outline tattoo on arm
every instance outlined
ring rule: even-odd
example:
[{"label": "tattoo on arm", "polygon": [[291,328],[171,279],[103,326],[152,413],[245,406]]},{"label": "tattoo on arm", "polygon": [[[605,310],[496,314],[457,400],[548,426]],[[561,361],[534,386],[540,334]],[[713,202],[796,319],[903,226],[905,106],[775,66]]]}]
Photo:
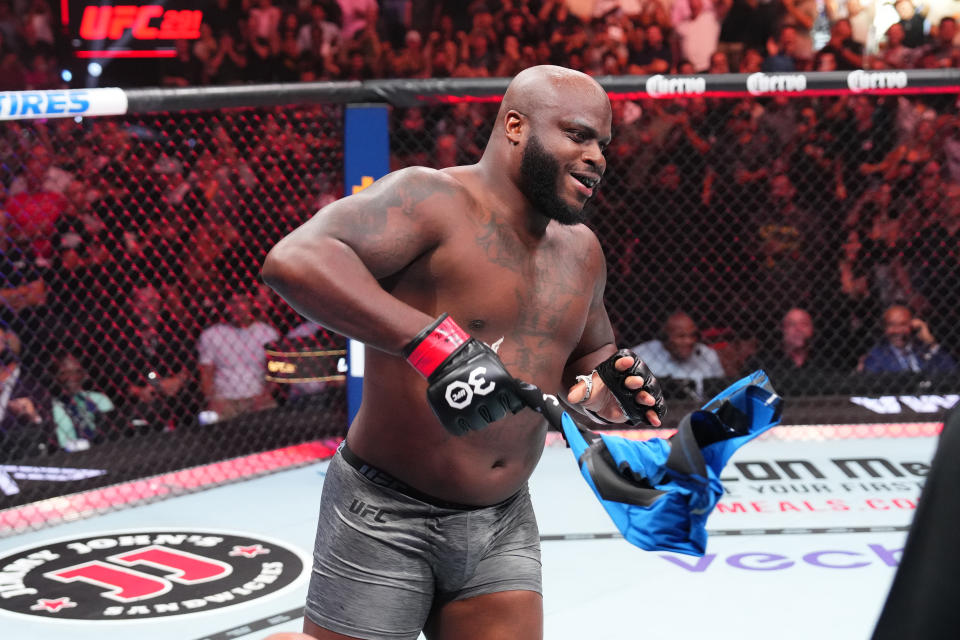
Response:
[{"label": "tattoo on arm", "polygon": [[447,179],[418,171],[402,173],[394,178],[369,188],[371,193],[365,193],[351,201],[351,205],[338,211],[329,224],[330,233],[353,248],[376,277],[383,277],[396,271],[423,251],[439,230],[431,227],[430,219],[425,214],[425,203],[435,198],[441,199],[431,206],[438,210],[443,210],[445,200],[451,202],[460,196]]}]

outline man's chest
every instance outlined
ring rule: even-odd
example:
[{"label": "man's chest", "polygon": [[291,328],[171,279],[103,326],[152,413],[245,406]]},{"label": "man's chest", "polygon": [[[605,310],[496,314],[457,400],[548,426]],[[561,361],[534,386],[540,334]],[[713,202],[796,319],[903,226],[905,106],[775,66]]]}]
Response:
[{"label": "man's chest", "polygon": [[447,312],[471,335],[492,345],[502,339],[499,348],[501,357],[511,370],[541,373],[563,364],[581,338],[590,308],[595,285],[594,278],[576,256],[555,252],[527,252],[501,244],[470,243],[450,252],[439,252],[428,260],[423,270],[409,284],[414,305],[431,313]]}]

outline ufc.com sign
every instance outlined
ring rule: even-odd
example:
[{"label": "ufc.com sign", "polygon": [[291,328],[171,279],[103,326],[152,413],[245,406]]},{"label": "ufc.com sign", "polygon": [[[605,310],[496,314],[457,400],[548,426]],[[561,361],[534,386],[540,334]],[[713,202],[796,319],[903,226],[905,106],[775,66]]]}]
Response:
[{"label": "ufc.com sign", "polygon": [[152,531],[123,533],[72,539],[23,550],[0,558],[0,612],[79,620],[134,620],[182,615],[242,604],[276,592],[293,584],[302,575],[305,564],[303,554],[276,542],[250,536],[212,532],[175,531],[171,532]]}]

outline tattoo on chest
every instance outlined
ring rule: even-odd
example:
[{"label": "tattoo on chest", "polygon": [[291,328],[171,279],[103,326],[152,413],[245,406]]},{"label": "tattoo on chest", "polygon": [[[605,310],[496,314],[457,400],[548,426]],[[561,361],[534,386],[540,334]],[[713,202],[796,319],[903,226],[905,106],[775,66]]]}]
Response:
[{"label": "tattoo on chest", "polygon": [[512,228],[500,219],[496,213],[491,212],[487,221],[482,226],[476,240],[477,245],[481,248],[491,263],[520,274],[523,269],[525,250]]},{"label": "tattoo on chest", "polygon": [[546,260],[542,258],[533,260],[520,286],[515,289],[517,316],[515,335],[517,346],[515,351],[516,365],[522,370],[537,372],[549,372],[556,366],[557,342],[567,337],[575,341],[575,336],[568,336],[574,326],[579,331],[583,318],[573,318],[573,314],[585,314],[590,305],[591,290],[584,290],[583,273],[570,268],[565,264],[568,259],[558,255]]}]

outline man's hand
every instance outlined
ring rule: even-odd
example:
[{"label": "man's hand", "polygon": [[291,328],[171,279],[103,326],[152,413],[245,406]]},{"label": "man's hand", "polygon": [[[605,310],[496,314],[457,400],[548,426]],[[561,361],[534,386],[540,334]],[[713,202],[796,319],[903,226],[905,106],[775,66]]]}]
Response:
[{"label": "man's hand", "polygon": [[[618,423],[626,422],[631,419],[625,412],[613,391],[609,388],[598,373],[594,371],[589,376],[590,382],[581,378],[568,392],[567,401],[572,404],[578,405],[607,421]],[[661,415],[665,410],[659,385],[651,374],[654,387],[648,384],[645,390],[645,379],[640,375],[626,375],[623,380],[623,387],[636,392],[631,399],[638,405],[652,407],[645,412],[646,421],[651,425],[657,427],[662,426]],[[629,371],[636,364],[636,358],[632,355],[622,355],[622,350],[613,363],[614,370],[621,373]],[[657,412],[658,400],[654,393],[660,396],[659,403],[661,411]]]},{"label": "man's hand", "polygon": [[20,418],[39,424],[43,420],[31,398],[24,397],[11,399],[7,405],[9,410]]},{"label": "man's hand", "polygon": [[172,376],[160,379],[158,387],[165,397],[172,397],[177,395],[183,387],[186,379],[185,373],[181,372]]},{"label": "man's hand", "polygon": [[130,385],[130,394],[136,398],[139,402],[147,404],[154,402],[157,398],[157,394],[155,389],[152,385],[148,384],[143,386]]},{"label": "man's hand", "polygon": [[411,365],[428,380],[427,399],[436,416],[443,426],[454,435],[463,435],[472,430],[479,430],[511,413],[517,413],[525,406],[517,395],[518,383],[508,372],[493,349],[465,333],[446,313],[426,328],[403,349],[403,354]]},{"label": "man's hand", "polygon": [[918,318],[914,318],[911,322],[911,329],[916,337],[927,346],[931,346],[936,343],[936,341],[931,332],[926,322]]}]

